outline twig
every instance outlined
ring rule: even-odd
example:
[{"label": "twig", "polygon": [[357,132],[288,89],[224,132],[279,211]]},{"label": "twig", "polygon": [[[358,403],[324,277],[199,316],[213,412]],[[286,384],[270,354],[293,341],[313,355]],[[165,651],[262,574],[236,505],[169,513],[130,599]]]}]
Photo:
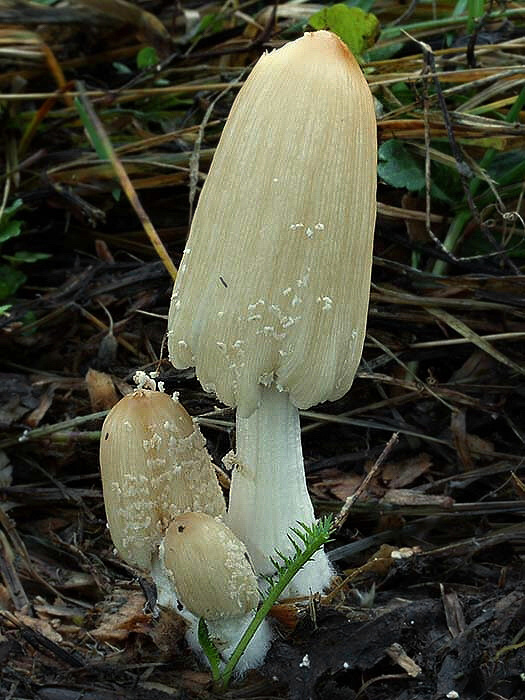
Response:
[{"label": "twig", "polygon": [[368,473],[354,493],[347,498],[334,522],[334,530],[340,529],[348,516],[350,511],[354,504],[365,490],[373,478],[375,477],[389,454],[398,441],[399,437],[399,433],[393,433],[383,450]]},{"label": "twig", "polygon": [[84,659],[76,652],[70,652],[60,646],[36,629],[30,627],[24,623],[14,615],[7,611],[0,611],[0,616],[19,629],[24,639],[36,650],[50,653],[58,659],[75,668],[83,668],[85,664]]},{"label": "twig", "polygon": [[112,166],[119,182],[151,243],[173,280],[177,277],[177,270],[165,247],[140,201],[128,175],[109,138],[83,87],[82,82],[77,82],[79,97],[75,99],[75,104],[83,121],[85,127],[92,138],[94,134],[90,132],[94,129],[99,142],[104,152],[103,154],[99,153],[99,157],[105,157]]},{"label": "twig", "polygon": [[478,219],[477,209],[473,201],[469,188],[469,180],[472,176],[472,172],[465,160],[455,137],[451,119],[438,76],[435,61],[435,57],[432,48],[425,42],[418,40],[403,30],[404,33],[421,48],[425,64],[424,71],[430,73],[434,83],[438,102],[442,115],[450,147],[454,158],[456,162],[456,166],[461,178],[467,201],[473,215]]},{"label": "twig", "polygon": [[469,38],[466,54],[467,65],[471,68],[476,68],[477,64],[475,50],[479,35],[484,28],[487,22],[493,13],[494,1],[490,0],[489,6],[483,15],[475,22],[475,26]]},{"label": "twig", "polygon": [[99,420],[105,418],[109,411],[105,410],[82,416],[80,416],[53,424],[44,426],[30,430],[24,430],[20,435],[6,439],[0,442],[0,449],[28,441],[44,437],[56,432],[66,430],[92,420]]}]

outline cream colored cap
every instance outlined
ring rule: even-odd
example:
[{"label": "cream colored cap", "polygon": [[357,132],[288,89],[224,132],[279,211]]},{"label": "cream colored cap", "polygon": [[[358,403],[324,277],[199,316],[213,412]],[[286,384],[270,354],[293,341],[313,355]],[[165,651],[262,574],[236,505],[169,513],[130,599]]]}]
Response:
[{"label": "cream colored cap", "polygon": [[113,542],[121,556],[130,564],[149,572],[152,557],[156,552],[164,531],[172,517],[184,511],[200,510],[217,515],[225,513],[225,502],[201,433],[181,404],[162,392],[139,389],[120,400],[109,413],[103,424],[100,445],[100,460],[103,490],[107,519]]},{"label": "cream colored cap", "polygon": [[197,207],[172,298],[168,326],[170,359],[177,368],[193,366],[202,385],[247,418],[258,405],[260,385],[273,383],[287,393],[299,409],[341,397],[350,387],[361,356],[368,306],[376,200],[376,126],[373,99],[365,79],[354,57],[334,33],[318,30],[261,57],[236,98],[227,121]]},{"label": "cream colored cap", "polygon": [[204,513],[186,513],[173,519],[168,528],[161,551],[164,565],[173,583],[182,604],[197,616],[212,620],[220,618],[241,616],[257,607],[259,599],[257,580],[250,563],[245,546],[224,523]]}]

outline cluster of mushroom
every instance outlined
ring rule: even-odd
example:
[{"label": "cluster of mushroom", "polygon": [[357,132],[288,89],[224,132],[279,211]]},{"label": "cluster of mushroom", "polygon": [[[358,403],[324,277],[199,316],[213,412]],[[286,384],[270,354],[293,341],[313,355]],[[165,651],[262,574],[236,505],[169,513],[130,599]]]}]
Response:
[{"label": "cluster of mushroom", "polygon": [[[368,306],[375,213],[376,159],[375,119],[372,95],[358,65],[346,46],[331,32],[312,32],[260,58],[235,100],[199,200],[173,294],[168,321],[169,360],[179,369],[194,366],[202,387],[236,410],[236,454],[228,460],[233,467],[228,512],[199,430],[179,404],[163,393],[139,390],[119,403],[107,418],[101,445],[101,461],[108,522],[116,548],[128,562],[151,573],[158,586],[160,603],[176,607],[179,602],[193,615],[215,621],[214,633],[228,646],[238,635],[239,621],[258,605],[257,577],[273,573],[270,559],[277,551],[292,554],[288,533],[299,522],[311,524],[315,517],[304,474],[298,409],[341,397],[350,388],[361,356]],[[287,594],[305,595],[326,589],[333,573],[325,552],[320,551],[292,581]],[[260,629],[259,648],[246,658],[245,667],[260,665],[272,636],[267,626]]]},{"label": "cluster of mushroom", "polygon": [[[177,399],[154,389],[154,381],[151,388],[139,388],[119,401],[108,415],[103,425],[100,448],[100,461],[107,519],[114,545],[124,560],[137,569],[150,575],[156,584],[159,605],[178,611],[189,623],[188,638],[192,647],[198,652],[198,620],[203,616],[207,621],[211,637],[220,652],[229,657],[255,611],[259,601],[258,583],[245,546],[224,523],[225,501],[200,430]],[[256,666],[262,661],[271,639],[270,627],[265,625],[247,651],[240,668]]]}]

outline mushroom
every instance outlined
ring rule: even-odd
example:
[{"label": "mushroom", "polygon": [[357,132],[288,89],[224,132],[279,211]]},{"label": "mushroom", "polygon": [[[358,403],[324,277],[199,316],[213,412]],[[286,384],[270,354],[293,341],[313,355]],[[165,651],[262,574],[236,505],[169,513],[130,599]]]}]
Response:
[{"label": "mushroom", "polygon": [[[196,210],[173,293],[168,324],[170,361],[179,369],[193,366],[204,389],[215,393],[222,402],[237,409],[236,453],[227,523],[247,547],[257,572],[265,575],[272,572],[271,558],[276,550],[293,553],[287,532],[299,521],[310,525],[315,518],[305,479],[298,409],[343,396],[350,388],[360,359],[365,333],[371,271],[376,181],[376,139],[373,97],[355,59],[337,35],[318,30],[261,57],[236,97],[219,143]],[[325,589],[333,573],[323,550],[296,577],[287,593],[302,594]]]},{"label": "mushroom", "polygon": [[256,578],[250,563],[246,548],[225,524],[206,514],[200,513],[188,513],[175,517],[167,528],[162,548],[162,559],[180,597],[186,607],[196,615],[208,620],[242,616],[256,608],[259,601],[259,595]]},{"label": "mushroom", "polygon": [[180,403],[165,393],[146,389],[138,389],[120,400],[111,410],[103,423],[100,446],[100,460],[105,507],[111,536],[116,549],[126,562],[149,573],[156,559],[159,544],[166,528],[175,515],[188,511],[200,511],[216,515],[225,514],[225,502],[200,430]]},{"label": "mushroom", "polygon": [[[202,654],[198,640],[198,622],[201,617],[206,619],[210,637],[225,661],[230,656],[254,615],[259,601],[258,583],[245,546],[221,520],[204,513],[185,513],[174,518],[168,527],[161,545],[159,562],[162,572],[156,579],[160,599],[164,599],[166,605],[178,610],[189,623],[187,639],[194,651]],[[236,671],[237,675],[261,664],[271,642],[272,634],[270,624],[266,620],[251,640]]]}]

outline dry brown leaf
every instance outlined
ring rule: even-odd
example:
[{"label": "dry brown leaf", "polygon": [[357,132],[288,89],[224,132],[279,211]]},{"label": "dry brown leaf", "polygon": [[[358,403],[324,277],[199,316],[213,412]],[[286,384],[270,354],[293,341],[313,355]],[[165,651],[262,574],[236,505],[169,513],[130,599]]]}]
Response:
[{"label": "dry brown leaf", "polygon": [[432,467],[432,461],[429,455],[425,453],[421,453],[414,457],[396,462],[389,462],[383,467],[382,474],[382,478],[386,485],[391,488],[402,488],[410,484]]},{"label": "dry brown leaf", "polygon": [[488,440],[483,439],[476,435],[467,433],[466,437],[468,446],[473,453],[473,457],[476,459],[484,455],[492,455],[495,448],[494,443]]},{"label": "dry brown leaf", "polygon": [[0,450],[0,488],[5,488],[11,486],[13,479],[12,480],[13,472],[13,468],[9,458],[7,454],[2,450]]},{"label": "dry brown leaf", "polygon": [[350,580],[354,580],[360,575],[373,573],[383,577],[387,574],[394,562],[391,553],[397,549],[390,545],[382,544],[375,554],[373,554],[365,564],[359,567],[345,570],[344,573],[348,576]]},{"label": "dry brown leaf", "polygon": [[340,478],[333,483],[330,487],[331,494],[344,502],[349,497],[353,495],[361,483],[363,477],[353,472],[348,474],[341,473]]},{"label": "dry brown leaf", "polygon": [[36,394],[37,389],[31,384],[27,378],[20,374],[12,373],[0,372],[0,429],[8,429],[12,424],[21,420],[23,416],[38,405],[38,400]]},{"label": "dry brown leaf", "polygon": [[44,599],[39,596],[35,598],[34,608],[41,619],[50,618],[83,618],[86,613],[85,609],[80,607],[74,607],[69,605],[57,603],[55,604],[49,604]]},{"label": "dry brown leaf", "polygon": [[446,592],[443,584],[440,584],[440,590],[448,629],[452,637],[455,638],[459,636],[465,629],[466,625],[462,607],[459,597],[455,591]]},{"label": "dry brown leaf", "polygon": [[513,471],[511,474],[512,482],[514,489],[518,496],[519,500],[525,500],[525,484]]},{"label": "dry brown leaf", "polygon": [[427,306],[427,311],[454,330],[460,335],[498,362],[510,368],[519,374],[525,374],[525,367],[507,356],[485,339],[473,330],[469,325],[459,318],[444,310],[444,309]]},{"label": "dry brown leaf", "polygon": [[466,427],[466,414],[464,410],[457,410],[452,412],[450,426],[454,444],[460,461],[462,466],[462,471],[469,471],[473,469],[474,464],[467,440]]},{"label": "dry brown leaf", "polygon": [[393,511],[383,513],[378,519],[376,527],[376,532],[383,532],[389,530],[394,530],[399,529],[405,525],[405,519],[401,513]]},{"label": "dry brown leaf", "polygon": [[0,584],[0,610],[6,610],[11,611],[13,608],[11,597],[8,590],[4,585]]},{"label": "dry brown leaf", "polygon": [[426,229],[424,217],[425,215],[425,203],[423,199],[413,194],[407,192],[402,197],[401,204],[403,209],[420,212],[423,217],[419,220],[414,220],[409,218],[405,219],[405,224],[410,240],[420,242],[429,240],[429,236]]},{"label": "dry brown leaf", "polygon": [[42,519],[36,519],[32,521],[32,531],[33,535],[48,536],[52,533],[55,533],[63,528],[68,526],[69,522],[66,518],[58,516],[52,516]]},{"label": "dry brown leaf", "polygon": [[34,428],[38,426],[48,411],[52,404],[56,387],[55,385],[51,384],[46,391],[40,398],[39,405],[25,417],[24,422],[29,428]]},{"label": "dry brown leaf", "polygon": [[33,630],[54,642],[60,645],[63,641],[63,638],[51,624],[49,621],[33,617],[17,611],[13,613],[14,617],[25,626]]},{"label": "dry brown leaf", "polygon": [[0,574],[8,592],[8,594],[15,608],[20,611],[29,609],[30,605],[29,599],[20,580],[18,568],[16,564],[16,543],[13,547],[13,541],[0,529]]},{"label": "dry brown leaf", "polygon": [[493,371],[496,363],[490,356],[479,350],[474,350],[461,367],[454,372],[449,378],[449,382],[460,384],[472,384],[481,381]]},{"label": "dry brown leaf", "polygon": [[397,643],[395,643],[386,649],[387,655],[411,677],[417,677],[422,673],[422,669],[413,659],[409,657],[401,645]]},{"label": "dry brown leaf", "polygon": [[97,412],[103,410],[110,409],[118,402],[118,398],[113,381],[109,374],[92,369],[89,369],[85,377],[86,384],[88,391],[93,412]]},{"label": "dry brown leaf", "polygon": [[91,631],[91,635],[99,641],[112,643],[125,641],[131,633],[145,633],[149,631],[151,616],[143,612],[145,601],[143,594],[138,591],[116,590],[112,596],[108,610],[103,613],[99,626]]},{"label": "dry brown leaf", "polygon": [[169,53],[171,49],[171,39],[169,33],[162,23],[156,16],[133,3],[122,0],[78,0],[83,4],[96,11],[119,22],[132,25],[136,27],[138,36],[145,41],[152,44],[158,52],[160,56],[165,58]]},{"label": "dry brown leaf", "polygon": [[301,609],[293,603],[288,603],[278,603],[272,606],[269,615],[280,623],[286,630],[294,630],[299,622]]},{"label": "dry brown leaf", "polygon": [[161,610],[161,614],[155,625],[151,626],[150,635],[154,643],[157,647],[161,655],[168,657],[172,656],[178,645],[184,636],[187,625],[183,618],[178,615],[177,612],[170,608],[165,608]]},{"label": "dry brown leaf", "polygon": [[320,478],[313,483],[309,484],[310,491],[319,498],[328,498],[335,497],[344,501],[350,496],[354,494],[362,481],[363,477],[354,472],[346,473],[336,468],[326,469],[319,473]]},{"label": "dry brown leaf", "polygon": [[95,249],[97,257],[104,262],[111,264],[114,264],[115,262],[113,255],[106,241],[99,239],[95,239]]}]

